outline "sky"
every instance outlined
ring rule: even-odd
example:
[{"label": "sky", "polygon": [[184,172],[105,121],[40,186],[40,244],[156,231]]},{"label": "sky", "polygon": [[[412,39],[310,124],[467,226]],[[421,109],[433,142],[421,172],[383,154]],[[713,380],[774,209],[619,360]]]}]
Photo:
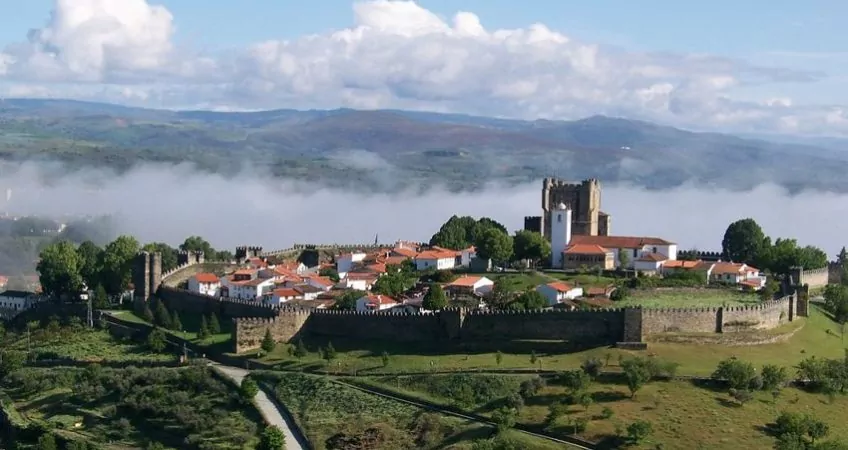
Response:
[{"label": "sky", "polygon": [[287,108],[395,108],[451,112],[529,119],[574,119],[596,114],[642,119],[688,128],[729,132],[822,136],[848,136],[848,33],[841,22],[848,13],[848,2],[833,0],[776,3],[763,0],[695,2],[665,0],[617,1],[530,0],[519,4],[512,0],[320,1],[239,0],[235,1],[165,0],[0,0],[0,96],[72,98],[160,108],[236,110]]}]

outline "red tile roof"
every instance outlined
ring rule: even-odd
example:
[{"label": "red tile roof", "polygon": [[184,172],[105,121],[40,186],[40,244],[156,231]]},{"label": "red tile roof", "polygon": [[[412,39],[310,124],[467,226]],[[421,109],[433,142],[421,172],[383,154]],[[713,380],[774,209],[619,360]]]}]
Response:
[{"label": "red tile roof", "polygon": [[415,258],[416,260],[421,259],[431,260],[444,259],[455,258],[457,254],[455,251],[447,250],[428,250],[418,254]]},{"label": "red tile roof", "polygon": [[413,258],[418,254],[415,250],[407,248],[398,247],[393,249],[392,252],[402,256],[404,257]]},{"label": "red tile roof", "polygon": [[199,273],[194,276],[195,280],[199,283],[217,283],[220,281],[218,276],[212,273]]},{"label": "red tile roof", "polygon": [[279,297],[286,297],[284,298],[293,297],[298,297],[302,296],[300,292],[292,288],[283,288],[279,289],[275,289],[272,294]]},{"label": "red tile roof", "polygon": [[459,287],[472,287],[481,280],[486,277],[478,276],[463,276],[459,278],[448,284],[448,286]]},{"label": "red tile roof", "polygon": [[716,262],[714,266],[712,273],[715,274],[739,274],[743,272],[743,263],[720,262]]},{"label": "red tile roof", "polygon": [[552,288],[561,293],[567,292],[573,289],[574,289],[574,287],[566,283],[560,281],[556,282],[548,283],[547,286]]},{"label": "red tile roof", "polygon": [[386,305],[399,304],[396,300],[391,297],[383,295],[376,295],[372,294],[365,297],[369,305]]},{"label": "red tile roof", "polygon": [[572,244],[581,244],[596,245],[607,248],[620,249],[624,248],[631,249],[640,248],[651,245],[673,245],[673,243],[660,238],[652,237],[605,236],[574,235],[571,241]]},{"label": "red tile roof", "polygon": [[592,255],[605,255],[611,252],[599,245],[585,244],[573,244],[568,246],[565,250],[565,254]]},{"label": "red tile roof", "polygon": [[694,269],[702,267],[703,261],[699,260],[694,261],[674,260],[667,260],[663,265],[664,268],[671,269]]}]

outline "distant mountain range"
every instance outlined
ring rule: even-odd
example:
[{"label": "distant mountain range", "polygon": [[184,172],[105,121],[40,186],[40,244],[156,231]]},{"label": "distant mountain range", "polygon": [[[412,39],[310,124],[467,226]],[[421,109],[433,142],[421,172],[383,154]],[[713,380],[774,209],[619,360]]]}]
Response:
[{"label": "distant mountain range", "polygon": [[799,140],[779,142],[714,133],[697,133],[640,121],[597,116],[575,121],[526,121],[395,110],[360,111],[347,109],[302,111],[286,110],[251,112],[168,111],[64,100],[8,99],[0,101],[0,160],[10,162],[48,160],[65,162],[69,167],[108,167],[125,171],[142,162],[192,162],[201,170],[231,175],[248,166],[267,169],[270,175],[365,190],[390,191],[399,187],[445,185],[455,190],[471,190],[493,181],[516,183],[552,176],[577,180],[594,176],[606,182],[626,182],[653,189],[664,189],[690,182],[704,185],[745,189],[770,181],[796,191],[808,188],[848,192],[848,152],[839,151],[841,140],[828,141],[832,145],[808,145]]}]

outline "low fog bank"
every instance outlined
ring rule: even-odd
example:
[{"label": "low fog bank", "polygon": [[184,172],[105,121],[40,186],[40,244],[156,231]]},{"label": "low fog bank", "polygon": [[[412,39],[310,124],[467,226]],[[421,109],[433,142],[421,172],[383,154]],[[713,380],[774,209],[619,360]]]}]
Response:
[{"label": "low fog bank", "polygon": [[[256,177],[249,172],[232,179],[194,172],[189,166],[144,166],[119,176],[87,170],[57,177],[56,167],[31,164],[0,176],[0,187],[12,189],[10,200],[0,196],[0,210],[17,215],[114,215],[120,232],[137,236],[142,242],[161,241],[176,245],[189,235],[201,235],[217,247],[231,249],[238,245],[261,245],[267,249],[285,248],[294,243],[373,242],[377,235],[382,243],[399,239],[426,240],[452,215],[488,216],[505,224],[511,231],[522,228],[524,216],[541,214],[541,181],[515,187],[493,185],[481,192],[456,194],[435,188],[423,195],[402,192],[382,195],[367,195]],[[802,245],[812,244],[825,249],[832,257],[845,242],[848,196],[811,191],[790,197],[781,187],[766,185],[745,193],[688,186],[666,191],[648,191],[637,187],[604,185],[601,208],[612,216],[613,235],[659,236],[679,243],[682,249],[719,250],[723,233],[730,221],[753,216],[772,237],[796,237]]]}]

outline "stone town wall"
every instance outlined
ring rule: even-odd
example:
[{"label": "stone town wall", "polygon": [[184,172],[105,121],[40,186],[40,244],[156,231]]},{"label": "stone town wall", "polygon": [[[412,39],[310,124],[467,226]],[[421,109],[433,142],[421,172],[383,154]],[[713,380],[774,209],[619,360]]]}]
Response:
[{"label": "stone town wall", "polygon": [[830,283],[830,276],[831,270],[829,266],[824,268],[807,270],[803,270],[799,284],[806,284],[815,289],[826,286]]},{"label": "stone town wall", "polygon": [[215,313],[222,317],[233,318],[272,318],[278,315],[279,309],[253,301],[214,297],[176,288],[161,285],[156,295],[164,301],[169,310],[175,310],[182,313],[197,314],[206,314]]},{"label": "stone town wall", "polygon": [[646,335],[665,333],[678,333],[682,332],[697,333],[709,333],[720,332],[719,312],[721,308],[671,308],[667,309],[643,309],[642,331]]},{"label": "stone town wall", "polygon": [[646,335],[669,333],[728,333],[775,328],[799,316],[798,298],[794,295],[789,295],[782,298],[756,305],[746,306],[706,308],[656,309],[642,309],[642,332]]},{"label": "stone town wall", "polygon": [[483,312],[471,311],[465,316],[460,333],[462,339],[467,340],[555,340],[612,344],[621,340],[624,333],[624,317],[622,309],[611,309],[609,310],[581,311],[570,312],[566,311],[501,311]]}]

